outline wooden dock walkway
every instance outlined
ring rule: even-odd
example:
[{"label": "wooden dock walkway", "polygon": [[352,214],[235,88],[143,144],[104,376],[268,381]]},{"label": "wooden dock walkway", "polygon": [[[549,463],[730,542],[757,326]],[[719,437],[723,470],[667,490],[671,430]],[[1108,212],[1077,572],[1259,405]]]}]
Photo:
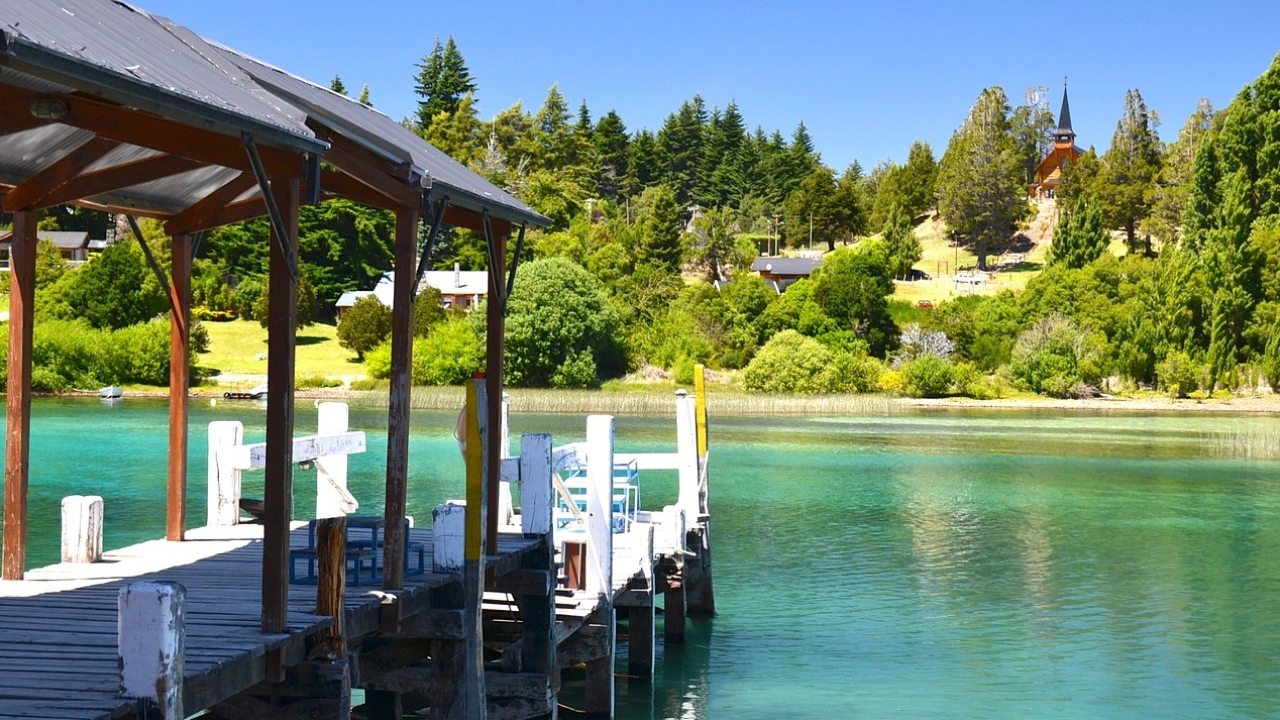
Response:
[{"label": "wooden dock walkway", "polygon": [[[261,525],[237,525],[194,529],[185,542],[151,541],[105,553],[102,562],[84,565],[61,564],[30,571],[22,581],[0,581],[0,645],[7,651],[0,655],[0,719],[58,718],[92,720],[131,717],[138,711],[136,700],[121,698],[117,651],[117,600],[121,587],[144,579],[179,582],[187,589],[184,708],[209,709],[267,680],[267,652],[280,652],[290,666],[305,660],[308,642],[332,623],[331,617],[315,615],[316,586],[291,584],[289,595],[288,634],[265,634],[259,631],[261,612],[260,568],[262,560]],[[380,629],[384,593],[371,587],[352,586],[346,589],[346,624],[349,637],[357,640]],[[430,591],[458,582],[457,574],[431,572],[406,578],[404,590],[398,592],[404,620],[428,610]],[[488,558],[496,572],[517,567],[523,555],[534,548],[537,541],[503,533],[498,553]],[[424,544],[429,557],[433,536],[429,528],[410,530],[410,541]],[[290,536],[293,547],[307,546],[305,523],[299,523]]]}]

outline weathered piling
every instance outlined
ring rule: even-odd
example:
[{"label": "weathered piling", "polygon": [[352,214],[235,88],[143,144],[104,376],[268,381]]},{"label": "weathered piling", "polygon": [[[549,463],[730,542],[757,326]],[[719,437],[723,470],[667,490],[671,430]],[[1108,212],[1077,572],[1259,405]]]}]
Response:
[{"label": "weathered piling", "polygon": [[186,631],[186,590],[181,584],[169,582],[137,582],[120,589],[118,596],[118,659],[121,695],[138,699],[142,706],[141,716],[148,719],[181,720],[186,716],[183,710],[183,691]]},{"label": "weathered piling", "polygon": [[104,503],[102,497],[73,495],[62,499],[62,517],[61,558],[63,563],[94,563],[101,560],[103,548]]}]

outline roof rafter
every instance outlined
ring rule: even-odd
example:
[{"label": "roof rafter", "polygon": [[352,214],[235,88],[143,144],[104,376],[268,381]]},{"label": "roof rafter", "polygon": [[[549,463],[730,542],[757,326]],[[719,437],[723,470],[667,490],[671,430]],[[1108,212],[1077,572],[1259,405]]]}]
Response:
[{"label": "roof rafter", "polygon": [[5,195],[2,205],[7,213],[37,208],[42,199],[58,190],[88,167],[114,149],[119,146],[119,142],[101,137],[93,137],[58,160],[35,176]]},{"label": "roof rafter", "polygon": [[[188,234],[218,226],[225,223],[216,222],[219,212],[238,197],[250,189],[257,186],[257,181],[251,173],[242,173],[185,210],[166,221],[166,232],[171,236]],[[265,214],[264,206],[261,214]]]},{"label": "roof rafter", "polygon": [[83,199],[161,179],[204,167],[200,162],[177,156],[166,154],[147,158],[77,176],[40,200],[40,204],[36,209],[69,203]]}]

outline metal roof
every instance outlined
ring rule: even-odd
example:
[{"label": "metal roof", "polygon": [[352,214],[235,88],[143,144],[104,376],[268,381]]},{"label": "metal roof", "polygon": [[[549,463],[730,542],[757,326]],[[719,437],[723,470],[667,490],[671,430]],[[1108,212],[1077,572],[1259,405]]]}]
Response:
[{"label": "metal roof", "polygon": [[814,270],[822,265],[822,259],[801,258],[769,257],[756,257],[750,269],[754,272],[769,272],[780,275],[810,276]]},{"label": "metal roof", "polygon": [[246,79],[236,77],[214,63],[219,54],[192,32],[117,0],[0,0],[0,64],[39,83],[57,84],[231,136],[248,130],[262,141],[305,151],[322,152],[325,146],[305,124],[305,115]]},{"label": "metal roof", "polygon": [[395,163],[408,163],[419,177],[425,174],[430,177],[435,196],[448,195],[450,204],[479,212],[486,210],[495,217],[536,226],[550,226],[550,221],[510,194],[487,181],[390,117],[353,99],[337,93],[225,46],[217,45],[235,63],[255,81],[305,110],[315,120]]}]

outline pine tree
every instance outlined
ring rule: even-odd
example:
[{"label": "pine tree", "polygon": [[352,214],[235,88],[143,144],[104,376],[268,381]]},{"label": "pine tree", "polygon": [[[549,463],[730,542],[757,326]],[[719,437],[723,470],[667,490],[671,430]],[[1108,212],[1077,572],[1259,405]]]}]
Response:
[{"label": "pine tree", "polygon": [[1183,213],[1188,197],[1196,153],[1207,137],[1213,122],[1214,112],[1209,99],[1200,99],[1196,110],[1188,119],[1179,133],[1178,139],[1167,147],[1162,160],[1160,172],[1155,183],[1151,216],[1143,222],[1141,230],[1150,233],[1167,245],[1177,243],[1181,236]]},{"label": "pine tree", "polygon": [[469,92],[462,99],[454,111],[442,111],[433,118],[431,124],[423,130],[423,138],[451,157],[464,165],[471,165],[478,162],[482,156],[484,139],[481,134],[481,124],[474,109],[474,97]]},{"label": "pine tree", "polygon": [[1027,183],[1033,182],[1035,169],[1053,147],[1053,130],[1055,126],[1055,118],[1048,105],[1048,89],[1043,87],[1028,88],[1025,98],[1027,103],[1014,109],[1010,122],[1023,168],[1025,169]]},{"label": "pine tree", "polygon": [[347,91],[343,82],[339,76],[335,74],[330,84],[330,90],[341,95],[346,95]]},{"label": "pine tree", "polygon": [[610,110],[596,124],[592,134],[592,140],[597,166],[596,184],[601,196],[610,199],[615,199],[621,194],[630,194],[632,182],[629,152],[630,139],[625,125],[616,111]]},{"label": "pine tree", "polygon": [[1161,147],[1156,131],[1157,119],[1147,108],[1138,89],[1126,92],[1124,112],[1118,123],[1109,148],[1103,157],[1104,177],[1097,200],[1110,227],[1124,227],[1130,252],[1138,252],[1137,224],[1150,213],[1155,181],[1160,169]]},{"label": "pine tree", "polygon": [[883,233],[884,240],[887,247],[890,268],[894,278],[907,279],[913,265],[922,258],[922,247],[914,232],[910,216],[902,207],[895,205],[890,209]]},{"label": "pine tree", "polygon": [[466,95],[475,93],[476,85],[451,35],[442,47],[437,36],[432,52],[415,66],[420,68],[415,89],[420,98],[417,119],[420,130],[425,133],[439,112],[453,113]]},{"label": "pine tree", "polygon": [[638,264],[650,266],[668,275],[676,275],[680,272],[683,261],[683,247],[681,240],[683,229],[682,214],[674,190],[666,185],[659,185],[645,191],[645,195],[651,195],[650,212],[643,220],[638,246],[635,253]]},{"label": "pine tree", "polygon": [[1010,130],[1008,102],[1002,88],[994,87],[983,90],[962,127],[953,135],[939,168],[938,183],[938,204],[940,215],[950,229],[975,246],[979,268],[985,268],[989,246],[1007,240],[1026,207],[1026,192],[1014,138]]},{"label": "pine tree", "polygon": [[629,163],[636,182],[641,190],[650,187],[656,183],[660,174],[657,144],[655,135],[647,129],[643,129],[634,136],[629,145]]},{"label": "pine tree", "polygon": [[1070,209],[1063,211],[1054,232],[1052,243],[1049,250],[1048,263],[1054,265],[1060,264],[1071,269],[1082,268],[1100,258],[1107,250],[1109,243],[1109,237],[1102,225],[1101,217],[1093,203],[1086,199]]},{"label": "pine tree", "polygon": [[365,83],[359,97],[358,102],[368,107],[373,107],[370,96],[370,91],[369,86]]},{"label": "pine tree", "polygon": [[678,112],[669,115],[656,137],[656,146],[659,174],[657,180],[672,187],[676,194],[677,203],[683,206],[692,201],[695,189],[699,183],[698,174],[702,153],[707,115],[702,97],[696,95],[693,99],[682,104]]}]

